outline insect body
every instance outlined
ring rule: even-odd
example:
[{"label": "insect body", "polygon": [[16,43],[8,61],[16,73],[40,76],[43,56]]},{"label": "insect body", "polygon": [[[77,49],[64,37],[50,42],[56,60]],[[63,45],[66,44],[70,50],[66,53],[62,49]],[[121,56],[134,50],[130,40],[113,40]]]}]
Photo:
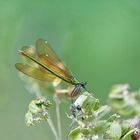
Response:
[{"label": "insect body", "polygon": [[29,46],[24,46],[20,51],[19,49],[19,53],[32,63],[38,64],[36,68],[34,65],[20,63],[16,63],[15,66],[18,70],[27,75],[33,78],[44,81],[52,81],[56,78],[61,79],[66,82],[75,86],[71,94],[71,97],[75,97],[80,92],[81,88],[85,88],[86,82],[81,82],[75,78],[67,68],[65,65],[57,55],[48,42],[43,39],[38,39],[36,42],[36,48]]}]

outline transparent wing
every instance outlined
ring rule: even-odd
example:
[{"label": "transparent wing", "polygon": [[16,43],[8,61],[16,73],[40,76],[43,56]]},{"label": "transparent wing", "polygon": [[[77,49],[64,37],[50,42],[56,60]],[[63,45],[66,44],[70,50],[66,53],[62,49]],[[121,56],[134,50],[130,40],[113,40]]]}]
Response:
[{"label": "transparent wing", "polygon": [[29,65],[20,63],[16,63],[15,66],[18,70],[27,75],[33,78],[44,81],[52,81],[57,77],[53,75],[49,72],[45,70],[39,68],[33,67]]},{"label": "transparent wing", "polygon": [[[32,57],[36,59],[38,59],[38,55],[37,55],[35,47],[31,46],[24,46],[21,48],[21,52],[22,51]],[[34,64],[34,62],[32,61],[30,61],[32,60],[27,57],[24,57],[27,61]]]},{"label": "transparent wing", "polygon": [[40,62],[47,66],[48,67],[56,73],[60,75],[60,77],[64,77],[62,78],[67,80],[65,81],[69,81],[67,82],[72,83],[73,77],[69,70],[68,70],[64,64],[58,56],[54,51],[49,43],[43,39],[38,39],[36,43],[36,49]]}]

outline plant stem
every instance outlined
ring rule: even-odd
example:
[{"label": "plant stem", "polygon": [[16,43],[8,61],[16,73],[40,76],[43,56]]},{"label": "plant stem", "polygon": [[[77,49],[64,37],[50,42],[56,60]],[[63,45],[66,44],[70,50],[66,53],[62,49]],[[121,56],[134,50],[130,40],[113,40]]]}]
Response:
[{"label": "plant stem", "polygon": [[58,135],[53,124],[51,119],[49,118],[47,122],[48,122],[48,124],[52,131],[54,135],[56,140],[60,140]]},{"label": "plant stem", "polygon": [[[47,121],[49,126],[52,131],[52,133],[53,133],[56,140],[60,140],[60,139],[53,124],[52,120],[51,120],[49,117]],[[42,96],[39,86],[36,84],[35,83],[33,87],[36,97],[41,97]],[[59,106],[59,103],[58,104]],[[59,111],[59,110],[58,109],[58,111]]]},{"label": "plant stem", "polygon": [[60,139],[61,140],[62,140],[62,134],[61,125],[61,121],[60,110],[59,105],[60,103],[58,102],[60,102],[58,97],[56,96],[55,100],[56,106],[56,111],[57,123],[58,131]]}]

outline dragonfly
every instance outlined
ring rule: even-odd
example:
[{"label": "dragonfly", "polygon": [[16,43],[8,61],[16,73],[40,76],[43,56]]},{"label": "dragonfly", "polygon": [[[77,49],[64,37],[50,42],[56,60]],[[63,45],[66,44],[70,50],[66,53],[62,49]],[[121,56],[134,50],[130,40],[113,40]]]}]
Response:
[{"label": "dragonfly", "polygon": [[35,47],[27,46],[23,46],[21,50],[18,51],[20,55],[21,55],[29,61],[37,65],[37,68],[35,65],[19,63],[16,63],[15,66],[19,71],[35,79],[37,79],[43,81],[52,81],[56,78],[60,79],[72,85],[74,85],[74,87],[71,93],[71,98],[76,97],[80,92],[83,87],[84,90],[87,83],[88,82],[81,82],[72,75],[72,74],[65,65],[63,61],[60,59],[51,46],[46,40],[42,39],[38,39],[36,42],[36,43]]}]

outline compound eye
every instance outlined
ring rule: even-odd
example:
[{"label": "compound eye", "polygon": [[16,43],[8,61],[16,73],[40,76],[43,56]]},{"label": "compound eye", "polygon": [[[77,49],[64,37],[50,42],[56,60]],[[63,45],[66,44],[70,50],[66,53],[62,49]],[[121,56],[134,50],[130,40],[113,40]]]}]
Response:
[{"label": "compound eye", "polygon": [[84,86],[88,83],[86,82],[82,82],[81,85],[82,87],[86,87]]},{"label": "compound eye", "polygon": [[81,110],[81,106],[79,104],[77,107],[77,110],[81,111],[79,110]]}]

